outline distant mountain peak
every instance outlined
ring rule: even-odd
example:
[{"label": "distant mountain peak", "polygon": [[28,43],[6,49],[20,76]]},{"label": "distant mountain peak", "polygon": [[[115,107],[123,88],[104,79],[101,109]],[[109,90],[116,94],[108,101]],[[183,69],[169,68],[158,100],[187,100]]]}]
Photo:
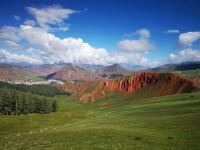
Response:
[{"label": "distant mountain peak", "polygon": [[105,66],[101,67],[96,70],[96,74],[103,76],[107,76],[120,75],[126,75],[131,74],[131,71],[128,70],[122,67],[121,65],[117,64],[112,64],[114,65]]},{"label": "distant mountain peak", "polygon": [[71,65],[65,65],[59,70],[46,76],[47,79],[54,79],[68,81],[90,81],[98,79],[100,79],[99,77],[94,74],[94,73],[87,70],[79,66],[70,64]]}]

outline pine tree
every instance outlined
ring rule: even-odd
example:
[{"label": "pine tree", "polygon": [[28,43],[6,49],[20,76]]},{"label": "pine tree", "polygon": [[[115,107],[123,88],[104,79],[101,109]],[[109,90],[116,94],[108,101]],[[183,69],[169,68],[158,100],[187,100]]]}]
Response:
[{"label": "pine tree", "polygon": [[0,114],[2,111],[2,95],[1,97],[2,94],[0,90]]},{"label": "pine tree", "polygon": [[41,106],[39,105],[41,105],[40,100],[38,97],[35,97],[34,100],[34,111],[32,112],[36,113],[40,113],[41,112],[40,109]]},{"label": "pine tree", "polygon": [[52,105],[52,112],[56,112],[57,110],[57,101],[55,100],[53,100]]},{"label": "pine tree", "polygon": [[[2,113],[6,115],[14,114],[16,115],[32,113],[41,113],[41,114],[53,112],[57,111],[57,102],[51,98],[41,96],[27,92],[27,88],[25,87],[28,87],[28,91],[29,90],[40,93],[42,90],[42,92],[47,94],[50,91],[54,92],[54,88],[53,90],[51,86],[50,88],[44,89],[44,86],[40,86],[30,87],[22,85],[12,85],[5,83],[1,83],[0,81],[0,113]],[[20,91],[17,89],[20,88]]]},{"label": "pine tree", "polygon": [[28,114],[29,112],[28,102],[27,98],[25,94],[23,94],[21,98],[22,107],[21,110],[23,114]]},{"label": "pine tree", "polygon": [[6,115],[10,115],[12,111],[12,101],[11,101],[8,89],[4,88],[6,89],[3,89],[2,96],[2,113]]}]

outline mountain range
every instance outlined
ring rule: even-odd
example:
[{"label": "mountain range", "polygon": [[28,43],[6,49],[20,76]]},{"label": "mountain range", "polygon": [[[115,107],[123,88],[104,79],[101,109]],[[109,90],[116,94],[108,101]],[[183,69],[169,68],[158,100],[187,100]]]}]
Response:
[{"label": "mountain range", "polygon": [[78,64],[80,65],[72,64],[50,64],[31,66],[22,65],[16,64],[18,65],[12,64],[2,64],[4,63],[0,64],[0,79],[7,80],[15,80],[32,79],[38,77],[42,77],[45,79],[54,79],[68,81],[74,80],[78,81],[82,80],[83,81],[95,80],[101,78],[101,76],[105,75],[106,76],[117,76],[115,75],[121,76],[126,75],[131,73],[131,72],[117,64],[116,64],[109,66],[96,65]]},{"label": "mountain range", "polygon": [[[80,64],[69,64],[71,63],[51,64],[37,65],[33,66],[27,65],[13,64],[9,64],[1,63],[0,66],[0,79],[3,80],[18,80],[33,79],[37,78],[44,79],[53,79],[67,81],[90,81],[105,78],[109,79],[110,78],[118,78],[133,74],[138,71],[131,71],[126,68],[125,68],[118,64],[115,64],[107,66],[100,65]],[[180,71],[185,72],[188,70],[192,70],[199,69],[200,67],[200,62],[183,62],[185,63],[173,64],[168,64],[160,66],[155,68],[144,70],[142,71],[159,72],[169,72]]]},{"label": "mountain range", "polygon": [[183,63],[173,64],[167,64],[160,66],[150,69],[151,71],[164,72],[179,71],[191,70],[200,69],[200,62],[181,62]]}]

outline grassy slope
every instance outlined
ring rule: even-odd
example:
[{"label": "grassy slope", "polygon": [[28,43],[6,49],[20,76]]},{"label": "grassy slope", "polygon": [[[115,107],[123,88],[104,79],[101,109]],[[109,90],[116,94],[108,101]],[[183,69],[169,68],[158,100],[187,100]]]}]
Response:
[{"label": "grassy slope", "polygon": [[[66,96],[57,96],[60,108],[58,112],[44,115],[35,114],[26,116],[6,116],[0,115],[0,149],[53,149],[96,149],[94,150],[103,149],[147,149],[158,150],[165,149],[184,150],[193,149],[200,150],[200,92],[192,94],[186,94],[170,96],[158,97],[147,99],[138,99],[136,95],[128,95],[124,96],[119,93],[106,98],[101,101],[97,101],[96,105],[92,104],[82,104],[70,101]],[[114,105],[107,107],[98,107],[97,105],[104,101],[112,101]]]},{"label": "grassy slope", "polygon": [[[200,69],[195,69],[197,70],[193,70],[181,71],[176,71],[172,72],[182,77],[183,78],[188,79],[192,79],[199,78],[200,76]],[[195,82],[195,86],[196,86],[200,88],[200,83],[199,82]]]},{"label": "grassy slope", "polygon": [[200,69],[197,69],[195,70],[180,71],[176,71],[172,72],[174,73],[181,76],[182,77],[186,78],[199,77],[200,75]]}]

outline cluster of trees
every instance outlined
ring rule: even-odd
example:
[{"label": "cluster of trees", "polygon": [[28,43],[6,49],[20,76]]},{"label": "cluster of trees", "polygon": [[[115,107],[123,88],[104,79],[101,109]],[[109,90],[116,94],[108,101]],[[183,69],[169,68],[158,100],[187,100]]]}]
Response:
[{"label": "cluster of trees", "polygon": [[15,84],[11,84],[4,82],[0,82],[0,88],[2,88],[6,87],[10,89],[13,89],[25,92],[31,92],[31,93],[51,97],[57,95],[70,95],[70,93],[66,93],[63,89],[55,87],[56,86],[50,85],[31,85]]},{"label": "cluster of trees", "polygon": [[57,111],[57,105],[56,100],[53,99],[53,98],[42,96],[37,95],[30,92],[25,92],[17,90],[15,90],[11,88],[3,87],[5,88],[0,88],[0,113],[2,113],[6,115],[17,114],[15,115],[34,113],[38,113],[43,114]]}]

